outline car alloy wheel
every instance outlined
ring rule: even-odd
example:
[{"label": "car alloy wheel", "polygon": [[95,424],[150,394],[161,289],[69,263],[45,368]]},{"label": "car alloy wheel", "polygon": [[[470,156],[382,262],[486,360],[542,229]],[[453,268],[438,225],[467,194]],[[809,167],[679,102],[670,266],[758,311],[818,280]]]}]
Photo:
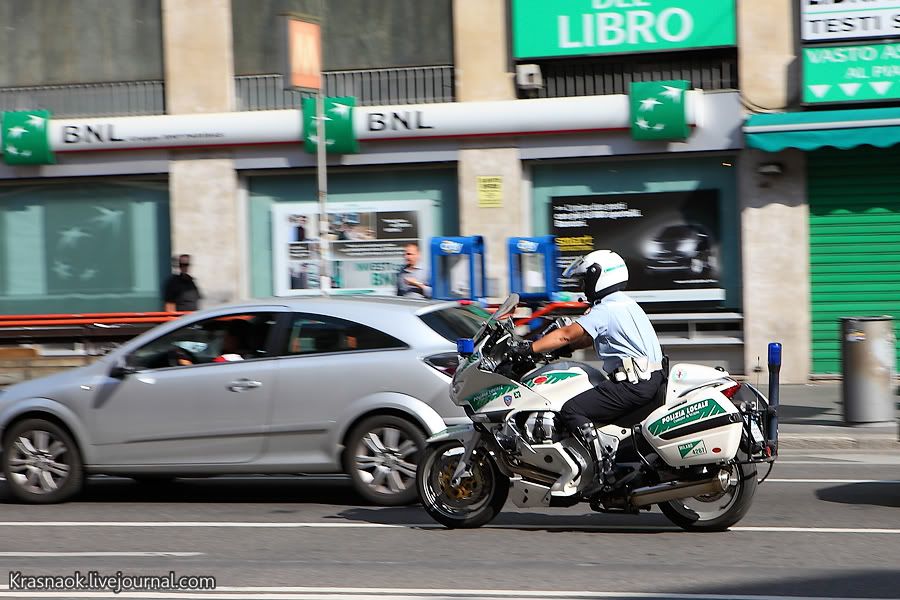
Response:
[{"label": "car alloy wheel", "polygon": [[13,426],[5,436],[3,452],[3,471],[11,490],[18,499],[32,503],[49,503],[61,501],[76,493],[81,487],[83,478],[80,454],[70,435],[55,423],[41,419],[29,419]]},{"label": "car alloy wheel", "polygon": [[424,447],[424,436],[417,426],[402,418],[389,415],[370,417],[358,425],[348,437],[345,459],[345,468],[350,475],[356,489],[363,497],[374,503],[384,505],[399,505],[413,503],[417,496],[415,484],[416,469],[421,452]]}]

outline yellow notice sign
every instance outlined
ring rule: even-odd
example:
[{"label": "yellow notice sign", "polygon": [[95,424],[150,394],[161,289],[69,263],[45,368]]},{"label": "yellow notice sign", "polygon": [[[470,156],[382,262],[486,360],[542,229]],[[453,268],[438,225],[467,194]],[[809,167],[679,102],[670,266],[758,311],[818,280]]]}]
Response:
[{"label": "yellow notice sign", "polygon": [[485,208],[496,207],[502,207],[502,176],[477,176],[477,185],[478,205]]}]

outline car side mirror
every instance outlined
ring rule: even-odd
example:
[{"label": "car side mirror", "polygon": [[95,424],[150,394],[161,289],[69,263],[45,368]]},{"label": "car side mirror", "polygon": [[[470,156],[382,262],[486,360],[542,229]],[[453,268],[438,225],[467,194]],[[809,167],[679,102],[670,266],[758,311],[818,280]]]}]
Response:
[{"label": "car side mirror", "polygon": [[112,366],[109,373],[110,377],[118,379],[123,379],[129,375],[138,372],[134,367],[128,365],[124,362],[118,362]]}]

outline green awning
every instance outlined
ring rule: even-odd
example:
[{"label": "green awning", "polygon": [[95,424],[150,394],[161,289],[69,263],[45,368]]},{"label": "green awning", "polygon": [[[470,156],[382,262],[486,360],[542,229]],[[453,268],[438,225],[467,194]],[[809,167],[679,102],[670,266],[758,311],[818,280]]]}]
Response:
[{"label": "green awning", "polygon": [[846,149],[862,145],[869,145],[884,148],[900,143],[900,107],[885,108],[789,113],[757,114],[749,117],[743,127],[748,146],[769,152],[776,152],[789,148],[812,150],[827,146]]}]

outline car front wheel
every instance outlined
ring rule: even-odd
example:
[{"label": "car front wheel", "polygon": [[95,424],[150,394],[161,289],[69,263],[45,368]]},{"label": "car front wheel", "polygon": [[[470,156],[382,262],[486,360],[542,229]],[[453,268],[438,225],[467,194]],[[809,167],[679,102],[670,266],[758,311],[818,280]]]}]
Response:
[{"label": "car front wheel", "polygon": [[409,505],[417,500],[417,494],[415,482],[417,465],[425,443],[424,435],[416,425],[403,418],[391,415],[377,415],[364,420],[351,431],[347,438],[344,459],[344,469],[350,476],[356,491],[369,502],[385,506]]},{"label": "car front wheel", "polygon": [[79,450],[68,432],[53,422],[42,419],[28,419],[14,425],[8,431],[3,442],[3,472],[11,492],[18,500],[29,503],[42,504],[60,502],[68,499],[80,491],[83,482],[82,461]]}]

